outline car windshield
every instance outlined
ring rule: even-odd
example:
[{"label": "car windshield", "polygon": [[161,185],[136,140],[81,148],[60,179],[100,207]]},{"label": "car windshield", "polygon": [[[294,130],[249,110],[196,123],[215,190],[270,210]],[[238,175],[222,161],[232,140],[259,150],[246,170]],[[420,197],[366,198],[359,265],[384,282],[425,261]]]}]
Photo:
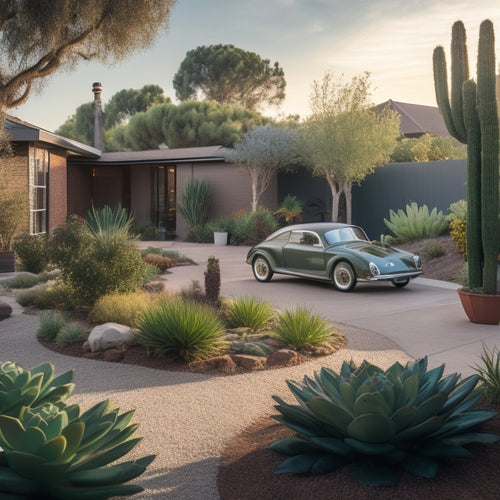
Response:
[{"label": "car windshield", "polygon": [[356,240],[369,241],[366,235],[363,230],[357,227],[347,227],[345,228],[337,229],[329,231],[325,233],[324,237],[328,244],[333,244],[343,242],[354,241]]}]

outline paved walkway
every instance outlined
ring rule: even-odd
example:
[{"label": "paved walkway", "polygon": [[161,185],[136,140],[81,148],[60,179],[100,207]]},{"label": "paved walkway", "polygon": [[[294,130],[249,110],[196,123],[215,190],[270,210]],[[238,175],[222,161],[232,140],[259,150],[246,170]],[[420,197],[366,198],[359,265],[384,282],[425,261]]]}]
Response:
[{"label": "paved walkway", "polygon": [[198,261],[201,265],[175,268],[166,276],[167,288],[173,290],[188,287],[193,279],[202,282],[208,256],[213,255],[221,260],[222,292],[227,295],[256,295],[267,299],[280,308],[302,303],[341,326],[348,340],[348,346],[335,354],[297,367],[226,377],[214,377],[197,374],[170,372],[63,356],[43,348],[34,340],[39,318],[23,314],[18,306],[13,315],[0,323],[0,362],[12,360],[28,368],[46,360],[54,363],[57,374],[74,367],[76,388],[74,400],[84,408],[109,397],[124,410],[136,408],[135,421],[140,423],[139,432],[145,438],[129,457],[157,453],[158,457],[138,481],[147,491],[136,498],[197,500],[217,499],[216,478],[220,454],[228,440],[259,416],[274,411],[271,396],[276,393],[288,401],[292,399],[285,383],[286,379],[298,380],[325,365],[337,370],[344,359],[358,362],[365,358],[385,367],[398,360],[404,363],[412,356],[430,355],[430,363],[436,365],[446,361],[448,371],[470,372],[469,364],[475,361],[483,338],[490,345],[500,345],[499,327],[473,325],[464,318],[455,291],[438,283],[419,280],[400,290],[388,285],[360,285],[354,293],[343,294],[324,284],[277,276],[264,285],[256,282],[244,260],[248,247],[221,247],[163,242],[160,246],[170,247]]}]

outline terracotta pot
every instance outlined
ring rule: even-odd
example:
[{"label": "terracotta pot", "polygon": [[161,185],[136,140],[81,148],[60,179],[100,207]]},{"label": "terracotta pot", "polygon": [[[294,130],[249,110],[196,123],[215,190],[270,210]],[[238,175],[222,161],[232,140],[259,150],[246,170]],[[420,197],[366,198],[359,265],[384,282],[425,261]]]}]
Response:
[{"label": "terracotta pot", "polygon": [[462,290],[457,290],[463,307],[466,314],[470,321],[473,322],[483,324],[494,324],[498,325],[500,322],[500,295],[491,295],[466,292]]},{"label": "terracotta pot", "polygon": [[16,263],[14,251],[0,251],[0,273],[6,273],[15,272],[15,263]]}]

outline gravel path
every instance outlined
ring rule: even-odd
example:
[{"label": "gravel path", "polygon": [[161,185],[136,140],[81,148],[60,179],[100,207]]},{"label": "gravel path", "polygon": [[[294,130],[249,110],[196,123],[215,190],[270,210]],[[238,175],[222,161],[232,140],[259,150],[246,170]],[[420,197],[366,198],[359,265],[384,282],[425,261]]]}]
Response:
[{"label": "gravel path", "polygon": [[211,377],[198,374],[159,371],[140,367],[67,357],[45,349],[35,340],[35,332],[38,326],[38,317],[24,314],[18,309],[13,315],[0,323],[1,362],[11,360],[29,368],[43,361],[50,361],[56,366],[56,374],[74,368],[76,388],[73,400],[86,408],[101,400],[110,398],[124,410],[136,408],[135,421],[140,423],[138,434],[145,438],[130,455],[137,457],[153,453],[159,455],[145,474],[136,481],[147,490],[136,498],[172,499],[217,499],[216,478],[220,454],[229,438],[236,434],[259,416],[273,411],[272,395],[276,394],[290,400],[290,395],[285,383],[286,378],[298,380],[325,365],[338,370],[343,360],[360,361],[365,358],[385,366],[397,360],[404,362],[409,359],[394,343],[380,335],[346,326],[342,328],[348,339],[348,347],[335,354],[297,367],[225,377]]}]

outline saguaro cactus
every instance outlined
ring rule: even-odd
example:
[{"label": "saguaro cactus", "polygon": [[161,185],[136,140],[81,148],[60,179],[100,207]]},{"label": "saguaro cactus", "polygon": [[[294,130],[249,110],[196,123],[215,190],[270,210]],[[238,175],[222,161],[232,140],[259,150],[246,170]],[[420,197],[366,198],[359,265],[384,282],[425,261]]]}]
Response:
[{"label": "saguaro cactus", "polygon": [[499,207],[499,133],[495,89],[495,64],[493,24],[487,19],[481,23],[478,55],[477,84],[469,77],[465,27],[461,21],[457,21],[452,28],[451,61],[451,104],[449,100],[445,54],[443,47],[436,47],[433,58],[436,99],[449,133],[454,137],[467,145],[467,245],[469,269],[469,284],[471,288],[482,288],[485,293],[496,294],[496,266],[500,243],[498,211]]}]

